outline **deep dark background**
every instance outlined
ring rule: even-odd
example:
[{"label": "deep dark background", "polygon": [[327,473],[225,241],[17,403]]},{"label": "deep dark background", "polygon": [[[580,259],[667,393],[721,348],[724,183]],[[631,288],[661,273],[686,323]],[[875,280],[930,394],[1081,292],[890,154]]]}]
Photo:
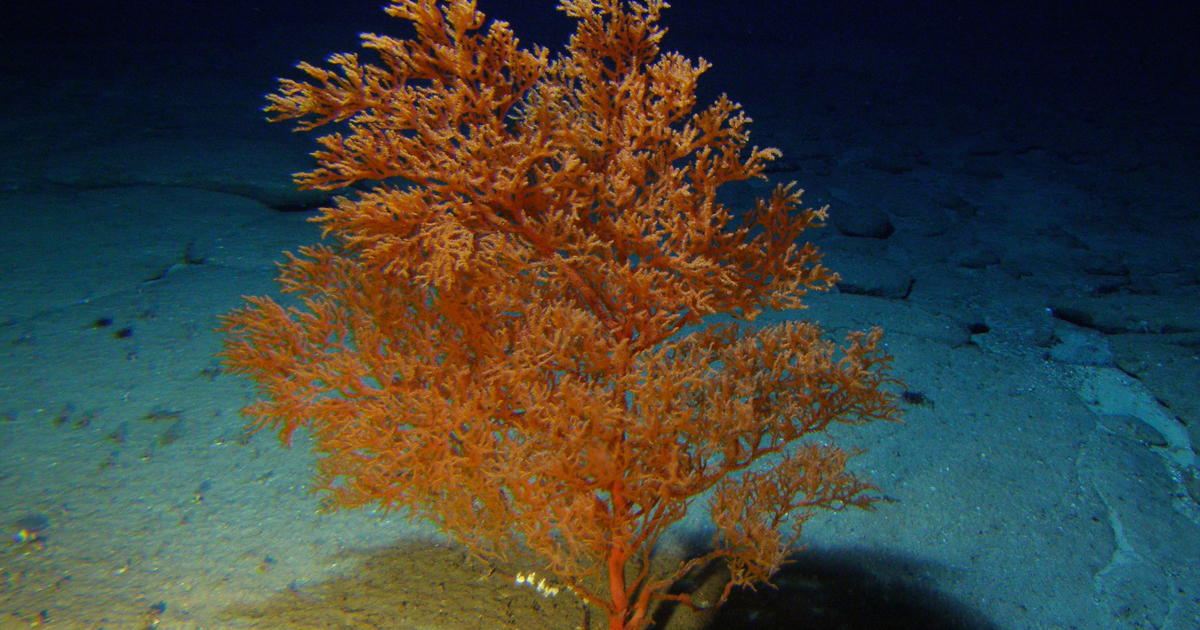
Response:
[{"label": "deep dark background", "polygon": [[[709,80],[730,91],[749,83],[748,98],[759,98],[775,82],[821,68],[844,66],[877,72],[880,82],[905,81],[932,87],[954,83],[1003,98],[1023,98],[1014,91],[1027,90],[1029,99],[1064,90],[1082,91],[1117,102],[1150,96],[1182,102],[1195,96],[1200,71],[1200,1],[1101,2],[1080,0],[1024,0],[990,3],[911,0],[813,2],[676,0],[663,21],[671,30],[665,47],[717,62]],[[234,73],[269,88],[272,80],[300,58],[316,60],[330,52],[353,49],[359,31],[398,32],[399,23],[382,14],[380,0],[292,0],[284,2],[185,0],[90,2],[51,0],[6,4],[0,24],[4,47],[0,70],[6,76],[131,78],[165,72],[193,74]],[[565,41],[571,25],[550,0],[480,0],[478,7],[491,17],[510,21],[521,39],[557,48]]]}]

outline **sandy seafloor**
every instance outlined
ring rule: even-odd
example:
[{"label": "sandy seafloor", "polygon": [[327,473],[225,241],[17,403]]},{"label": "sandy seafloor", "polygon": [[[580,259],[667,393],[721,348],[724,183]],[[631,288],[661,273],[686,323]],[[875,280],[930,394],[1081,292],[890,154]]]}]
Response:
[{"label": "sandy seafloor", "polygon": [[[806,528],[805,548],[779,577],[779,588],[751,594],[716,619],[675,618],[668,627],[750,628],[1189,629],[1200,627],[1200,483],[1194,449],[1200,438],[1200,149],[1193,67],[1167,89],[1103,89],[1105,69],[1048,70],[1027,85],[1005,68],[959,57],[946,69],[928,52],[907,66],[886,48],[774,45],[734,25],[716,54],[712,82],[748,106],[756,142],[784,149],[770,177],[801,182],[812,204],[832,204],[833,224],[813,236],[845,279],[839,292],[814,297],[809,311],[765,314],[768,320],[811,317],[835,333],[881,324],[899,376],[926,400],[906,405],[905,422],[835,431],[844,443],[868,449],[854,464],[892,499],[874,511],[817,516]],[[293,191],[287,175],[308,166],[309,139],[261,122],[261,95],[297,54],[314,60],[335,49],[309,42],[250,64],[211,67],[218,46],[174,49],[159,42],[121,55],[129,71],[68,72],[69,60],[44,73],[7,61],[0,127],[0,476],[0,628],[577,628],[584,617],[566,594],[552,600],[492,576],[443,543],[429,526],[369,510],[323,514],[307,488],[314,460],[303,438],[287,450],[269,433],[248,435],[237,410],[254,395],[249,383],[220,371],[217,320],[245,295],[271,294],[280,253],[320,238],[309,218],[321,197]],[[703,54],[712,25],[680,18],[671,24],[688,54]],[[705,521],[699,513],[680,525],[665,554],[704,536]],[[110,52],[110,42],[76,44],[73,64]],[[768,186],[756,183],[729,194],[736,205]],[[737,37],[756,38],[757,48],[729,46]],[[285,50],[290,38],[255,42]],[[348,29],[333,45],[353,46]],[[31,51],[49,58],[53,41]]]}]

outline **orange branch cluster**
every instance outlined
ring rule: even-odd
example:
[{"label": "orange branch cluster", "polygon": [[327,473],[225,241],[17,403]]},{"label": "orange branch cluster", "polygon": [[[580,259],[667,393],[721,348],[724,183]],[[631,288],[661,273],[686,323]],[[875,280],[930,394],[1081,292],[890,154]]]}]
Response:
[{"label": "orange branch cluster", "polygon": [[[768,580],[813,509],[870,505],[869,486],[846,470],[847,452],[804,440],[835,422],[857,423],[897,416],[879,331],[853,334],[840,348],[809,322],[759,328],[705,319],[723,313],[748,322],[764,309],[799,308],[805,291],[827,289],[836,279],[801,233],[824,220],[825,209],[801,208],[800,191],[787,184],[739,215],[716,199],[721,185],[759,176],[778,151],[749,146],[748,118],[725,96],[697,111],[694,87],[708,64],[659,51],[661,0],[560,0],[560,9],[578,22],[564,55],[521,47],[506,22],[488,22],[471,0],[398,0],[385,9],[416,27],[412,40],[365,34],[362,43],[378,60],[366,64],[355,54],[333,55],[327,67],[300,64],[305,80],[282,80],[267,109],[274,120],[294,120],[301,131],[334,124],[338,130],[320,138],[316,169],[296,176],[300,186],[329,190],[360,184],[317,217],[330,244],[303,248],[281,266],[280,282],[292,305],[256,297],[225,319],[227,365],[257,381],[263,396],[245,410],[259,426],[275,426],[286,441],[301,426],[311,431],[321,455],[318,485],[342,508],[374,503],[431,519],[478,555],[498,559],[518,548],[533,553],[564,587],[606,612],[612,630],[646,627],[654,602],[669,598],[667,588],[698,564],[722,558],[733,573],[730,587]],[[662,574],[652,569],[651,553],[665,530],[707,493],[717,531],[712,552]]]}]

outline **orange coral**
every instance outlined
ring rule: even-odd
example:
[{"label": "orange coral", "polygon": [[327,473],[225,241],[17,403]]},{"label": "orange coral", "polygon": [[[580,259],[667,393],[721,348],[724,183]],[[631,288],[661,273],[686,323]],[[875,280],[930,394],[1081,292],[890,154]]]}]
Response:
[{"label": "orange coral", "polygon": [[[317,218],[333,244],[303,248],[281,266],[280,283],[299,302],[287,308],[268,298],[254,298],[225,319],[227,365],[257,381],[263,397],[245,410],[259,426],[275,426],[286,442],[300,426],[311,430],[321,455],[318,486],[341,508],[374,503],[429,518],[479,556],[496,560],[517,549],[532,552],[559,583],[607,614],[611,630],[644,628],[657,600],[690,598],[666,590],[696,565],[722,558],[731,570],[730,587],[765,581],[779,566],[812,508],[867,507],[871,487],[846,470],[847,451],[805,440],[833,423],[895,418],[897,413],[878,330],[852,334],[842,348],[826,340],[818,326],[800,321],[770,328],[705,320],[724,313],[748,323],[764,308],[798,308],[807,289],[824,290],[837,280],[811,244],[796,245],[801,234],[824,219],[825,209],[800,209],[800,191],[783,185],[739,217],[716,199],[720,185],[759,176],[778,151],[748,147],[748,118],[725,96],[696,112],[694,88],[707,63],[659,51],[661,0],[561,0],[559,8],[578,22],[565,54],[551,61],[546,49],[522,49],[506,23],[487,21],[470,0],[399,0],[385,10],[416,27],[413,40],[365,34],[362,43],[380,59],[369,65],[353,54],[334,55],[326,68],[301,63],[305,81],[283,80],[267,109],[275,120],[295,120],[302,131],[338,122],[341,131],[320,138],[316,169],[296,176],[302,187],[331,190],[372,179],[372,187],[339,198]],[[709,492],[716,533],[712,552],[662,573],[649,562],[655,545],[695,498]]]}]

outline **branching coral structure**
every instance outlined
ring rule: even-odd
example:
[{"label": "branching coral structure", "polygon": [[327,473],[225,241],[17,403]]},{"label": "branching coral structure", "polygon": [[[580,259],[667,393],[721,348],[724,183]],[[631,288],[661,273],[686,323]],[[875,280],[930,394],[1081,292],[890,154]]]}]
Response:
[{"label": "branching coral structure", "polygon": [[[320,454],[317,485],[338,508],[377,504],[429,519],[479,557],[496,562],[520,553],[537,559],[542,588],[565,588],[606,615],[610,630],[644,629],[656,604],[667,599],[698,605],[669,588],[698,565],[723,561],[731,577],[721,599],[734,587],[769,581],[816,508],[869,507],[875,489],[846,468],[852,453],[819,438],[830,424],[895,419],[898,413],[880,330],[853,333],[839,345],[808,321],[761,327],[754,320],[765,309],[800,308],[806,291],[828,289],[837,279],[800,235],[824,221],[825,209],[803,208],[795,185],[785,185],[738,212],[717,200],[721,185],[759,177],[778,151],[749,146],[748,117],[726,96],[698,109],[695,84],[709,64],[660,51],[662,0],[561,0],[558,7],[577,22],[563,53],[522,47],[507,23],[487,20],[471,0],[399,0],[384,9],[415,29],[409,39],[363,34],[371,64],[354,54],[334,54],[324,67],[302,63],[303,80],[283,80],[266,108],[273,120],[293,120],[300,130],[335,129],[319,139],[315,170],[296,175],[304,188],[346,191],[317,217],[327,241],[287,256],[278,278],[292,305],[256,296],[224,319],[226,365],[258,383],[260,398],[244,410],[258,427],[275,427],[285,442],[305,427]],[[664,532],[705,495],[716,534],[707,554],[664,568],[651,557]]]}]

